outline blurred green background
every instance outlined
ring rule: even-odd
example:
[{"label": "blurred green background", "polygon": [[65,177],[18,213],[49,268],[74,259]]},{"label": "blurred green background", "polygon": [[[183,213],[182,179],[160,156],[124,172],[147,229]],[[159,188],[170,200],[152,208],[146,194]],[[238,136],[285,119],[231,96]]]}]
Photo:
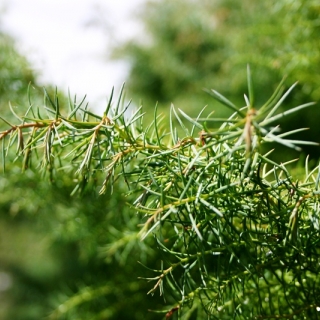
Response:
[{"label": "blurred green background", "polygon": [[[144,265],[160,269],[161,257],[157,256],[153,239],[141,243],[135,236],[140,220],[124,203],[131,200],[124,197],[125,187],[119,185],[112,195],[97,196],[95,190],[80,197],[69,197],[73,187],[72,177],[64,173],[51,185],[46,178],[40,177],[37,167],[22,174],[18,163],[6,162],[6,173],[1,173],[0,196],[0,318],[28,320],[45,318],[56,319],[162,319],[163,315],[147,311],[163,308],[164,303],[174,303],[174,297],[147,296],[152,284],[138,278],[154,275]],[[282,106],[284,110],[306,102],[320,100],[320,3],[315,0],[241,1],[231,0],[209,1],[175,0],[149,1],[140,16],[145,25],[146,38],[126,43],[114,48],[113,59],[125,59],[130,62],[131,69],[127,83],[127,97],[132,98],[135,105],[142,103],[147,114],[151,114],[157,101],[161,111],[167,114],[171,103],[194,117],[207,104],[207,114],[214,110],[217,117],[228,115],[229,111],[215,102],[203,89],[215,88],[240,107],[244,105],[243,95],[246,91],[246,64],[250,64],[254,80],[257,109],[268,98],[283,76],[287,76],[286,84],[288,88],[294,82],[299,80],[298,87]],[[0,103],[1,117],[15,122],[9,107],[9,100],[16,113],[22,115],[29,105],[28,96],[29,90],[32,103],[41,107],[43,103],[43,91],[37,82],[37,76],[10,37],[0,32]],[[319,141],[320,129],[319,123],[319,104],[287,119],[280,126],[285,130],[301,127],[311,127],[309,131],[299,134],[300,139]],[[316,161],[319,156],[319,147],[305,147],[301,155],[280,147],[276,156],[284,160],[297,156],[302,158],[307,154]],[[60,92],[59,96],[62,105],[67,105],[66,95]],[[0,122],[1,131],[7,124]],[[55,89],[51,87],[45,88],[52,93]]]}]

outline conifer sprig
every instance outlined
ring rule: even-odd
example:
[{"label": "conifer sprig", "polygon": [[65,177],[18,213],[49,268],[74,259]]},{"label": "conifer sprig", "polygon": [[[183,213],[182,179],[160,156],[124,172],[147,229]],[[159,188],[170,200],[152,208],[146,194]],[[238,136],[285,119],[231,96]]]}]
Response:
[{"label": "conifer sprig", "polygon": [[[126,183],[133,216],[136,212],[141,215],[142,228],[124,242],[146,237],[153,235],[163,258],[163,265],[160,270],[154,270],[155,275],[145,278],[154,282],[149,294],[159,290],[160,294],[174,296],[175,302],[165,310],[167,320],[176,312],[182,320],[197,308],[199,314],[204,311],[211,319],[253,319],[312,317],[318,313],[320,290],[318,276],[320,270],[319,243],[320,214],[319,195],[320,172],[318,167],[309,172],[307,163],[304,182],[296,181],[287,168],[289,163],[276,163],[270,157],[271,152],[261,152],[261,145],[270,142],[276,142],[284,146],[300,150],[298,145],[316,143],[287,139],[288,135],[300,132],[303,128],[280,134],[276,121],[289,114],[310,107],[314,103],[307,103],[284,112],[279,111],[280,105],[293,89],[295,85],[284,91],[284,83],[280,84],[270,99],[260,109],[254,101],[253,81],[248,67],[248,96],[245,95],[245,107],[240,108],[214,90],[208,91],[212,96],[232,110],[233,114],[228,119],[200,118],[193,119],[182,111],[171,108],[168,130],[164,129],[163,120],[155,108],[153,123],[146,125],[141,107],[129,115],[129,104],[122,108],[122,89],[115,107],[112,102],[113,91],[103,116],[95,115],[80,104],[70,103],[70,113],[64,116],[57,97],[52,98],[45,94],[48,106],[44,108],[48,116],[40,116],[44,112],[30,107],[18,125],[7,123],[8,129],[0,133],[2,143],[2,160],[15,146],[17,162],[21,157],[23,169],[29,168],[34,163],[45,172],[49,172],[51,181],[55,181],[64,171],[74,176],[76,186],[74,192],[83,192],[98,185],[102,194],[106,192],[108,184],[115,187],[120,180]],[[208,129],[211,121],[223,122],[218,129]],[[179,130],[174,125],[174,118],[179,125]]]}]

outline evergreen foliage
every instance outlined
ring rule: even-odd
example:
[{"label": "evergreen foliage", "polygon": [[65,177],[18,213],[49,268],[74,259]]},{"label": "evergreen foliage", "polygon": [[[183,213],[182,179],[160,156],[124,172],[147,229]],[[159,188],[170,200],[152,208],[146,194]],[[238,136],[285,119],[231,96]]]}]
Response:
[{"label": "evergreen foliage", "polygon": [[[138,278],[145,270],[136,261],[148,264],[157,258],[147,242],[142,243],[134,237],[135,226],[139,223],[138,218],[130,217],[119,185],[111,197],[96,197],[92,192],[84,194],[80,197],[69,197],[74,185],[71,175],[59,175],[59,179],[51,184],[45,179],[36,163],[22,174],[16,158],[15,149],[7,154],[5,166],[1,166],[0,195],[0,292],[1,296],[0,319],[12,319],[31,320],[44,318],[51,314],[51,318],[76,318],[91,319],[95,318],[122,319],[152,319],[153,315],[145,311],[149,309],[159,309],[160,303],[145,294],[148,289],[148,283],[141,282]],[[0,80],[1,86],[0,108],[1,112],[0,131],[6,131],[9,123],[15,123],[18,115],[25,111],[26,101],[35,108],[40,107],[39,114],[46,115],[44,106],[46,97],[54,95],[56,90],[47,86],[45,95],[37,83],[36,78],[26,59],[20,55],[13,40],[4,34],[0,34],[1,64]],[[67,111],[69,99],[58,92],[61,112]],[[92,297],[100,292],[106,293],[103,297],[98,297],[92,304]],[[123,251],[123,234],[130,243]],[[132,263],[126,262],[129,255],[132,259]],[[56,308],[60,312],[52,312]],[[129,305],[127,300],[131,297]]]},{"label": "evergreen foliage", "polygon": [[[58,97],[45,94],[46,103],[42,110],[33,105],[29,106],[23,115],[17,116],[17,124],[6,122],[8,128],[0,133],[2,148],[1,158],[4,169],[6,157],[13,152],[24,170],[34,167],[40,168],[53,184],[63,184],[63,177],[72,175],[74,187],[72,194],[81,193],[84,197],[98,189],[110,199],[116,194],[114,190],[127,188],[126,197],[131,208],[116,225],[127,224],[132,230],[126,233],[113,229],[116,238],[107,248],[107,254],[119,253],[124,264],[133,265],[129,254],[135,244],[154,247],[157,259],[143,262],[147,267],[140,276],[149,281],[149,293],[164,295],[166,307],[161,311],[166,318],[196,319],[253,319],[288,318],[297,319],[318,317],[320,289],[317,276],[319,272],[319,197],[320,166],[310,170],[306,159],[304,178],[298,181],[289,169],[289,163],[276,163],[270,159],[271,149],[267,152],[260,148],[271,142],[299,150],[299,145],[311,145],[316,143],[287,138],[290,134],[300,133],[305,128],[279,133],[277,122],[286,116],[309,107],[314,103],[305,103],[284,112],[280,111],[280,106],[296,85],[286,90],[282,81],[268,101],[260,106],[256,104],[251,75],[248,67],[247,79],[248,93],[245,97],[245,107],[238,106],[213,89],[208,93],[233,112],[225,119],[199,115],[195,118],[172,106],[168,126],[155,107],[153,122],[145,125],[142,107],[128,115],[129,105],[122,100],[122,90],[115,103],[112,92],[104,114],[100,116],[88,111],[81,102],[70,101],[68,112],[62,110]],[[104,298],[118,290],[103,282],[94,287],[84,288],[61,304],[52,315],[53,319],[78,317],[85,309],[90,318],[104,319],[112,316],[112,306],[103,308]],[[88,303],[97,307],[98,313],[82,307]],[[121,209],[111,215],[115,220],[121,217]],[[180,126],[180,130],[173,124],[174,119]],[[84,212],[83,220],[90,217]],[[136,306],[137,311],[148,313]],[[124,306],[133,302],[124,301]],[[134,227],[139,223],[143,224],[138,228]],[[132,281],[133,289],[137,281]]]},{"label": "evergreen foliage", "polygon": [[[129,58],[132,68],[128,83],[129,96],[144,101],[144,108],[159,101],[155,111],[140,108],[131,114],[122,92],[116,101],[112,93],[104,115],[97,115],[89,111],[85,101],[65,97],[51,88],[46,88],[44,98],[26,59],[17,52],[14,42],[7,35],[0,33],[0,106],[1,110],[0,137],[2,173],[0,183],[1,237],[0,246],[1,268],[0,273],[1,295],[0,318],[31,320],[46,317],[55,319],[319,319],[319,314],[319,166],[309,165],[307,158],[303,169],[293,170],[289,150],[295,150],[303,162],[300,148],[313,147],[315,158],[319,149],[302,140],[318,137],[318,109],[305,102],[319,99],[319,44],[317,36],[319,27],[319,3],[315,0],[253,2],[248,0],[196,1],[151,1],[143,15],[149,33],[148,44],[128,43],[118,54]],[[255,72],[255,96],[249,69],[247,79],[242,69],[249,62]],[[167,118],[159,113],[172,101],[176,102]],[[312,126],[310,132],[295,128],[298,121],[301,126]],[[284,73],[290,80],[274,86]],[[203,87],[215,87],[206,94],[201,93]],[[13,281],[6,291],[3,286],[7,279]],[[248,86],[244,107],[241,99]],[[210,95],[223,104],[214,105]],[[298,78],[301,84],[286,85]],[[217,92],[224,92],[233,103]]]}]

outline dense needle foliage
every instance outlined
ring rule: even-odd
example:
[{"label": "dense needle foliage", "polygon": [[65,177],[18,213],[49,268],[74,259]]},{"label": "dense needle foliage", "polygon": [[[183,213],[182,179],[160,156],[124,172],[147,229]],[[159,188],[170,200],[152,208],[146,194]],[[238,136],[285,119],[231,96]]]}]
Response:
[{"label": "dense needle foliage", "polygon": [[[192,118],[182,111],[171,107],[168,126],[155,107],[153,123],[144,123],[142,107],[130,114],[121,94],[115,103],[111,94],[107,108],[102,116],[91,113],[81,104],[70,101],[68,114],[61,110],[58,97],[46,94],[46,105],[41,109],[30,104],[24,115],[16,115],[19,123],[15,124],[3,120],[8,128],[0,133],[3,169],[7,155],[14,151],[23,170],[38,166],[54,184],[65,174],[74,176],[73,194],[80,193],[84,195],[98,187],[100,194],[108,194],[117,188],[127,188],[127,198],[133,220],[142,224],[129,235],[125,234],[107,249],[117,251],[119,247],[127,248],[132,242],[154,240],[159,258],[158,265],[148,265],[141,277],[151,281],[149,294],[163,294],[166,306],[163,310],[165,318],[198,319],[266,319],[270,318],[313,319],[318,318],[320,288],[318,278],[319,268],[319,187],[320,175],[319,166],[309,171],[307,159],[303,179],[298,181],[287,168],[290,163],[277,163],[269,159],[272,150],[265,152],[267,143],[276,142],[283,148],[299,149],[299,145],[314,143],[286,138],[291,134],[301,132],[304,128],[282,133],[276,123],[286,115],[303,110],[314,103],[307,103],[279,113],[279,107],[296,85],[292,85],[286,92],[282,82],[267,102],[260,106],[255,104],[250,68],[247,70],[248,93],[245,97],[245,107],[237,106],[214,90],[208,90],[209,94],[232,111],[228,118],[220,119],[213,116]],[[63,304],[52,314],[52,318],[66,317],[70,309],[108,294],[110,289],[102,284],[98,289],[80,293]],[[216,122],[220,123],[217,129],[211,129]],[[179,130],[173,125],[174,121],[180,124]],[[127,254],[126,261],[132,262]]]}]

